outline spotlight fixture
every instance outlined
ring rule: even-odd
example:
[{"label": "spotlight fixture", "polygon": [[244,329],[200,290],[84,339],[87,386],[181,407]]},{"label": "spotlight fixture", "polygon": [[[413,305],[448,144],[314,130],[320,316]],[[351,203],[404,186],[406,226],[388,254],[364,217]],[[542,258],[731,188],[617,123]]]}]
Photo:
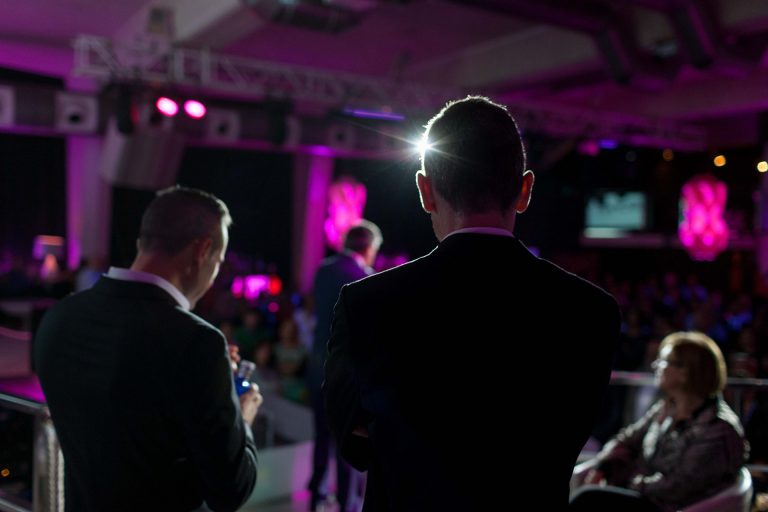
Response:
[{"label": "spotlight fixture", "polygon": [[765,173],[767,170],[768,172],[768,162],[764,161],[760,161],[757,165],[757,170],[762,173]]},{"label": "spotlight fixture", "polygon": [[195,100],[186,100],[184,104],[184,110],[188,116],[194,119],[199,119],[203,118],[206,114],[206,108],[204,104],[199,101]]},{"label": "spotlight fixture", "polygon": [[162,114],[167,117],[174,117],[178,113],[179,107],[176,101],[168,97],[162,96],[157,99],[155,105],[158,111]]}]

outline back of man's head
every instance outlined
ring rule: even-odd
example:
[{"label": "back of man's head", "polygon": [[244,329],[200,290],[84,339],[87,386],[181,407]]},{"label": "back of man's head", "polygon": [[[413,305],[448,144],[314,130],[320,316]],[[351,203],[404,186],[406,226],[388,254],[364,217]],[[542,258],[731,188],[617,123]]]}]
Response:
[{"label": "back of man's head", "polygon": [[525,163],[525,152],[517,125],[505,107],[480,96],[469,96],[464,99],[450,102],[427,124],[425,134],[427,148],[422,156],[422,167],[427,176],[431,177],[437,191],[449,204],[458,213],[477,213],[495,210],[505,212],[513,205],[520,192]]},{"label": "back of man's head", "polygon": [[146,252],[159,252],[171,255],[177,254],[195,240],[209,237],[213,237],[213,248],[218,249],[224,241],[219,232],[221,226],[229,228],[232,221],[226,205],[212,194],[200,190],[176,186],[159,191],[143,215],[139,236],[139,250]]},{"label": "back of man's head", "polygon": [[362,220],[358,223],[349,229],[345,237],[344,244],[344,248],[357,253],[362,254],[370,247],[377,251],[383,240],[380,229],[372,222],[366,220]]}]

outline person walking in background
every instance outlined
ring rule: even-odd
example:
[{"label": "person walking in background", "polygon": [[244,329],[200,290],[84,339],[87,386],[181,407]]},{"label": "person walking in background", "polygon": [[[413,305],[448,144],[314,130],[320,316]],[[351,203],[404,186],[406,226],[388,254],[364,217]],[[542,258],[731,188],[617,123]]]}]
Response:
[{"label": "person walking in background", "polygon": [[256,450],[250,428],[263,398],[255,388],[236,399],[226,339],[220,331],[190,311],[214,281],[226,252],[231,219],[225,203],[202,191],[177,187],[159,192],[143,215],[138,242],[138,254],[129,269],[112,267],[92,288],[65,298],[46,313],[36,334],[34,345],[36,366],[65,459],[65,503],[67,512],[135,511],[140,510],[175,511],[209,510],[232,511],[248,500],[257,478]]},{"label": "person walking in background", "polygon": [[[415,175],[422,205],[430,217],[439,246],[426,256],[343,287],[334,314],[325,373],[324,394],[332,431],[343,457],[357,469],[369,471],[363,511],[453,511],[513,509],[533,503],[536,510],[563,510],[568,504],[569,482],[575,461],[593,426],[609,379],[611,361],[619,335],[620,315],[615,299],[596,286],[532,254],[513,234],[517,214],[527,209],[534,182],[533,172],[525,170],[525,152],[515,121],[504,107],[477,96],[449,103],[426,126],[421,170]],[[556,436],[544,435],[558,424],[563,426]],[[506,348],[488,354],[487,344]],[[468,340],[473,340],[475,350],[466,350]]]},{"label": "person walking in background", "polygon": [[[315,437],[313,456],[313,471],[308,487],[311,493],[310,510],[314,512],[319,504],[326,498],[323,486],[332,451],[335,446],[331,438],[321,391],[322,376],[334,305],[338,299],[340,289],[343,285],[363,278],[373,273],[372,267],[382,241],[381,232],[376,225],[368,221],[363,221],[349,229],[345,238],[343,252],[324,260],[317,271],[314,284],[314,300],[317,319],[312,352],[310,358],[307,380],[314,415]],[[337,456],[337,498],[342,512],[351,511],[355,508],[355,492],[350,493],[350,488],[357,489],[361,484],[362,475],[358,474],[350,481],[351,467]]]}]

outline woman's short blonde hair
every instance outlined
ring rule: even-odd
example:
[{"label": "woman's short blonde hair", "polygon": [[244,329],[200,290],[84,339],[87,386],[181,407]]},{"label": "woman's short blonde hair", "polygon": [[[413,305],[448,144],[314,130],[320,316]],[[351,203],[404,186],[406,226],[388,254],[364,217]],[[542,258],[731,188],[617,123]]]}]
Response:
[{"label": "woman's short blonde hair", "polygon": [[685,385],[686,390],[703,398],[711,397],[721,392],[725,386],[727,377],[726,366],[722,352],[716,343],[708,335],[695,331],[681,331],[670,334],[663,339],[659,348],[659,353],[667,346],[672,347],[670,355],[676,359],[687,372],[687,379]]}]

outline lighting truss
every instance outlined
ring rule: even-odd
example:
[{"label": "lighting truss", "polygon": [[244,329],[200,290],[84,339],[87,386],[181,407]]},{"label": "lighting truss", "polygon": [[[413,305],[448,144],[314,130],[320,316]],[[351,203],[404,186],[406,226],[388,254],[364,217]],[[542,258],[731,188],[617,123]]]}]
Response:
[{"label": "lighting truss", "polygon": [[166,47],[155,44],[130,47],[115,45],[108,39],[92,36],[80,36],[74,41],[75,53],[74,74],[108,81],[125,80],[190,86],[253,97],[288,98],[332,106],[347,105],[375,106],[390,105],[403,106],[412,111],[431,111],[444,104],[447,99],[459,97],[463,94],[457,89],[403,83],[340,72],[332,72],[309,68],[223,55],[206,50]]},{"label": "lighting truss", "polygon": [[[466,91],[456,88],[407,83],[340,72],[335,72],[218,54],[207,50],[178,48],[156,42],[130,46],[114,44],[110,39],[85,35],[75,39],[75,74],[105,81],[124,81],[178,85],[204,88],[209,91],[260,99],[284,99],[303,101],[332,108],[378,108],[386,106],[412,114],[432,114],[449,100],[466,96]],[[706,131],[696,124],[667,119],[647,117],[521,100],[504,101],[502,93],[502,102],[507,104],[523,130],[564,137],[611,138],[629,145],[660,147],[693,151],[703,149],[706,142]]]}]

